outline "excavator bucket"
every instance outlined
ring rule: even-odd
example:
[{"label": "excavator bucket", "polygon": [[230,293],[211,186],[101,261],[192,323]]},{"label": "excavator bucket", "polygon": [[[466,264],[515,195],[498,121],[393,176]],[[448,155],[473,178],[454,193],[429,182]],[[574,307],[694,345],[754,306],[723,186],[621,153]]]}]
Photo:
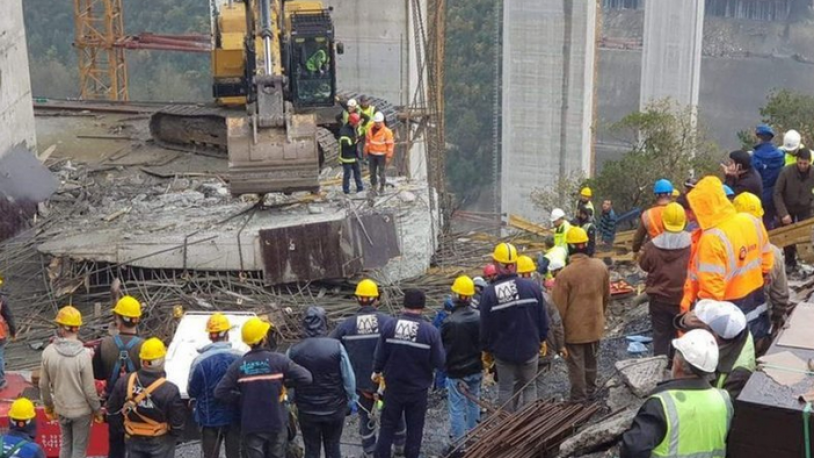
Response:
[{"label": "excavator bucket", "polygon": [[317,143],[317,133],[316,116],[312,114],[290,116],[288,126],[260,128],[255,129],[250,118],[245,116],[230,117],[226,118],[227,130],[227,146],[229,158],[229,182],[230,192],[236,196],[252,193],[261,194],[280,192],[288,193],[298,191],[318,192],[319,188],[319,153]]}]

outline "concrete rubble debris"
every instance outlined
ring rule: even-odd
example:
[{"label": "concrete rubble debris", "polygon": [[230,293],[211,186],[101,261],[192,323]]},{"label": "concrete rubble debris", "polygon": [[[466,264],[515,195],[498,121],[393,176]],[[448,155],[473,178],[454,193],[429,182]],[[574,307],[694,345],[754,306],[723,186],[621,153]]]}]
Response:
[{"label": "concrete rubble debris", "polygon": [[602,446],[615,441],[629,428],[636,414],[637,409],[626,409],[605,420],[599,422],[587,427],[561,444],[559,448],[560,452],[558,456],[562,458],[573,457],[592,452]]},{"label": "concrete rubble debris", "polygon": [[609,388],[608,397],[606,403],[610,411],[616,411],[621,409],[630,408],[638,409],[643,403],[644,399],[635,395],[625,383],[617,376],[606,383]]},{"label": "concrete rubble debris", "polygon": [[630,359],[616,362],[615,366],[621,377],[634,394],[640,397],[645,397],[651,393],[658,383],[662,381],[664,372],[668,362],[666,356],[657,356],[654,357],[638,359]]}]

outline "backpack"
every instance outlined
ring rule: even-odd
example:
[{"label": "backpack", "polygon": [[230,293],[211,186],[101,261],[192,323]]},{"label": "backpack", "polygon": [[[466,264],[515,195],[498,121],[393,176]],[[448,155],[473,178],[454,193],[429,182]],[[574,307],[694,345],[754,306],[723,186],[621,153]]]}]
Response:
[{"label": "backpack", "polygon": [[136,369],[129,352],[139,343],[143,340],[139,337],[135,336],[125,345],[120,336],[115,334],[113,337],[118,350],[118,357],[107,383],[108,392],[111,392],[119,378],[129,373],[135,372]]}]

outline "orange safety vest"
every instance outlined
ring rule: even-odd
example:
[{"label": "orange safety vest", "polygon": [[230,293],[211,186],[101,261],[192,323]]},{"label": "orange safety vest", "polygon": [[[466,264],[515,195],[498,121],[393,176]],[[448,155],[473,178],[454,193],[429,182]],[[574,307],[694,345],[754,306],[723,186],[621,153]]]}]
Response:
[{"label": "orange safety vest", "polygon": [[687,270],[687,275],[683,289],[683,295],[680,307],[681,313],[685,313],[689,311],[693,303],[697,300],[698,289],[697,266],[695,262],[697,253],[698,243],[703,232],[699,227],[691,233],[691,253]]},{"label": "orange safety vest", "polygon": [[[166,378],[159,378],[134,397],[135,391],[135,384],[137,377],[137,373],[132,373],[129,378],[127,386],[127,395],[123,410],[125,431],[128,436],[155,437],[166,435],[170,430],[168,422],[159,422],[143,415],[138,412],[138,405],[146,399],[157,389],[166,382]],[[137,417],[137,420],[132,419],[131,416]]]},{"label": "orange safety vest", "polygon": [[388,159],[392,158],[394,151],[394,139],[392,131],[385,126],[383,126],[377,130],[375,126],[371,126],[366,133],[365,154],[379,156],[386,155]]},{"label": "orange safety vest", "polygon": [[657,205],[647,210],[642,214],[641,219],[642,223],[647,230],[648,235],[651,240],[664,232],[664,229],[662,217],[665,205]]}]

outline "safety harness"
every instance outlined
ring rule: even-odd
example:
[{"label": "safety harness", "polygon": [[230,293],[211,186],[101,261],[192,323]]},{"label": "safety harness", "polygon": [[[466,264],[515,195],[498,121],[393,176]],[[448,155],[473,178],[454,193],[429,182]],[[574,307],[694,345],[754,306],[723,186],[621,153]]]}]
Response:
[{"label": "safety harness", "polygon": [[23,439],[22,439],[13,446],[7,451],[5,449],[5,436],[0,436],[0,458],[11,458],[21,449],[26,445],[31,442]]},{"label": "safety harness", "polygon": [[[159,378],[134,397],[137,378],[137,373],[132,373],[129,378],[127,386],[127,399],[122,410],[124,421],[125,431],[128,436],[155,437],[166,435],[169,431],[169,424],[166,422],[158,422],[139,413],[137,408],[140,403],[149,398],[152,393],[166,382],[165,378]],[[138,418],[138,420],[131,419],[131,414]]]},{"label": "safety harness", "polygon": [[107,385],[108,392],[111,392],[119,378],[129,373],[135,372],[136,368],[134,363],[130,355],[130,350],[143,340],[135,335],[125,345],[124,343],[119,335],[114,335],[113,338],[118,351],[118,357],[109,378]]}]

